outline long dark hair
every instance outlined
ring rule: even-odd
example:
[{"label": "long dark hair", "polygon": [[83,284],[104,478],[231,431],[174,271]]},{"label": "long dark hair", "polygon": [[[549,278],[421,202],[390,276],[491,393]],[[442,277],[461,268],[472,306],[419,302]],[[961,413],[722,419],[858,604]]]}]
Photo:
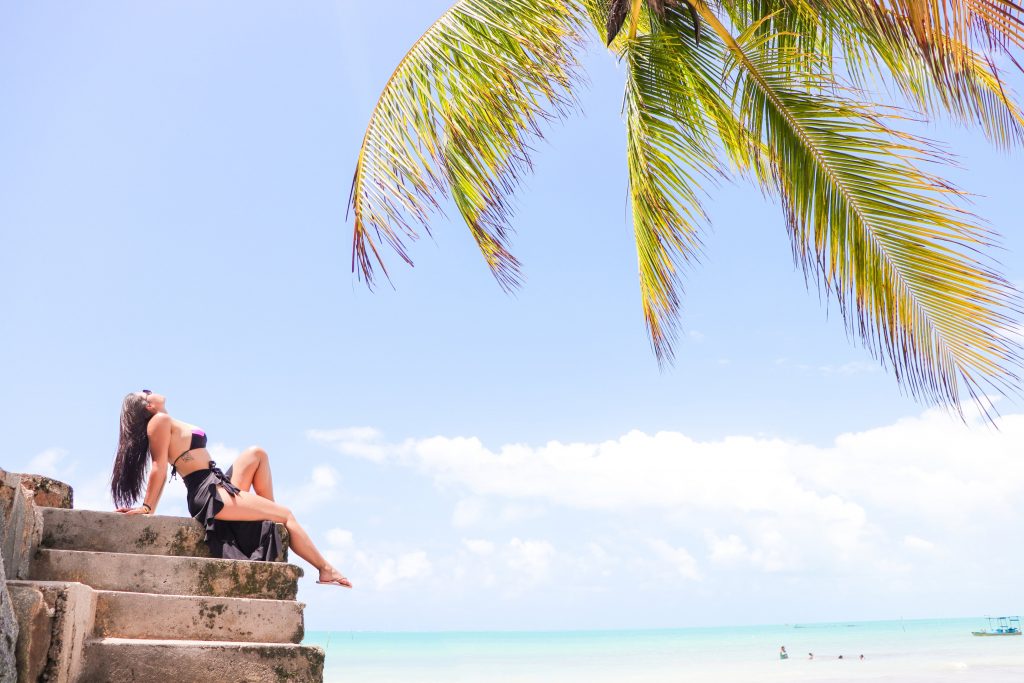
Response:
[{"label": "long dark hair", "polygon": [[144,476],[148,463],[149,440],[147,430],[148,423],[154,415],[146,409],[147,401],[143,396],[133,392],[124,397],[120,419],[120,436],[111,481],[111,491],[115,506],[123,507],[132,506],[142,492]]}]

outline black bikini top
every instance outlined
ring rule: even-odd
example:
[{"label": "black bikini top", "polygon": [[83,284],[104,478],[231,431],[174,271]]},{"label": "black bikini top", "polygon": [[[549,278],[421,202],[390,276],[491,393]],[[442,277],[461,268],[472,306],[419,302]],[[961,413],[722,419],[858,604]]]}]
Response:
[{"label": "black bikini top", "polygon": [[175,478],[177,473],[175,466],[178,460],[192,450],[200,448],[205,448],[207,444],[207,436],[203,430],[195,429],[192,433],[189,449],[180,454],[171,464],[172,470],[171,478]]},{"label": "black bikini top", "polygon": [[192,431],[192,435],[189,450],[201,448],[205,448],[207,444],[207,437],[204,431],[196,429]]}]

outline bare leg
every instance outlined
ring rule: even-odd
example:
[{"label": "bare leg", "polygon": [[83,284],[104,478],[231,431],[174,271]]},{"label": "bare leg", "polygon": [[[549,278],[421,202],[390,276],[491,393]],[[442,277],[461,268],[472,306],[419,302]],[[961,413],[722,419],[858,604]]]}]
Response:
[{"label": "bare leg", "polygon": [[271,501],[274,501],[272,480],[268,454],[261,447],[255,446],[247,449],[240,454],[233,464],[231,482],[243,491],[249,491],[251,485],[256,494]]},{"label": "bare leg", "polygon": [[315,546],[309,536],[296,519],[291,510],[275,502],[244,490],[232,497],[219,485],[218,490],[225,505],[214,518],[227,521],[251,521],[270,520],[284,524],[289,531],[291,548],[295,553],[319,570],[319,580],[323,581],[338,580],[350,588],[351,584],[346,577],[329,564]]}]

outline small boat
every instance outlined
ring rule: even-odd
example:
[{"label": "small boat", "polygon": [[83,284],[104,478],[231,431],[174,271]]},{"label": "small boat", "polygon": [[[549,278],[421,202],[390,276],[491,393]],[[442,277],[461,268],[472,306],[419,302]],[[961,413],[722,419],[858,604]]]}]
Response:
[{"label": "small boat", "polygon": [[1020,616],[1001,616],[999,617],[987,617],[989,625],[988,629],[983,629],[979,631],[972,631],[972,635],[977,636],[1020,636],[1022,633],[1020,620]]}]

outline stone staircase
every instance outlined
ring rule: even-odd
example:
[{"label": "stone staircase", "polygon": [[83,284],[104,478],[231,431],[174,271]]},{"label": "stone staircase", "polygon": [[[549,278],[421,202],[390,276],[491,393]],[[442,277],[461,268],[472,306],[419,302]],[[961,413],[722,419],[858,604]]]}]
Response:
[{"label": "stone staircase", "polygon": [[[40,659],[45,649],[46,681],[136,683],[158,681],[282,683],[286,681],[321,683],[324,655],[322,648],[300,644],[304,634],[303,604],[295,601],[301,569],[286,562],[288,538],[282,526],[283,555],[278,562],[255,562],[209,558],[199,524],[189,518],[121,514],[49,507],[36,507],[37,540],[26,569],[7,583],[22,632],[18,637],[19,671],[25,658]],[[26,671],[20,680],[36,680],[44,672]],[[66,662],[54,668],[55,651]]]}]

